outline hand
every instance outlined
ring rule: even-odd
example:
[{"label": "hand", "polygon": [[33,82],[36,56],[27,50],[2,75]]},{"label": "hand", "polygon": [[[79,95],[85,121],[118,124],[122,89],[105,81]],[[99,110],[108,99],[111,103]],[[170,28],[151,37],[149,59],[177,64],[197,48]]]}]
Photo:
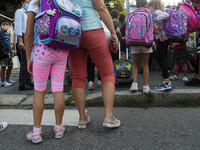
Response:
[{"label": "hand", "polygon": [[12,51],[11,56],[13,59],[14,57],[14,55]]},{"label": "hand", "polygon": [[13,51],[14,47],[14,43],[11,44],[11,48]]},{"label": "hand", "polygon": [[160,26],[159,24],[154,24],[154,29],[155,31],[159,30]]},{"label": "hand", "polygon": [[20,41],[18,46],[20,50],[25,50],[25,48],[24,43]]},{"label": "hand", "polygon": [[33,72],[33,62],[31,60],[27,60],[27,69],[30,74],[34,73]]},{"label": "hand", "polygon": [[155,44],[153,45],[154,51],[157,51],[157,44]]},{"label": "hand", "polygon": [[174,48],[176,46],[181,44],[179,43],[172,43],[172,47]]},{"label": "hand", "polygon": [[113,48],[117,50],[118,50],[119,44],[119,42],[116,34],[111,34],[110,39],[112,39],[116,42],[113,43]]}]

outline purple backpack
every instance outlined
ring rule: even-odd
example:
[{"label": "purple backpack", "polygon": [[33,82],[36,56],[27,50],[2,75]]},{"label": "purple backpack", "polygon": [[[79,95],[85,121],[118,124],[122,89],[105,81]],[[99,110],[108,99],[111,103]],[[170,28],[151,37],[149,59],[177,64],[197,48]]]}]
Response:
[{"label": "purple backpack", "polygon": [[144,8],[138,8],[133,11],[133,12],[129,14],[127,21],[126,28],[126,45],[129,46],[144,46],[148,48],[152,47],[154,35],[153,20],[152,14],[151,13],[148,9]]},{"label": "purple backpack", "polygon": [[37,27],[37,35],[39,35],[40,42],[49,46],[68,50],[74,49],[78,48],[80,43],[82,30],[80,23],[80,20],[82,15],[82,11],[80,6],[67,0],[40,0],[41,11],[40,12],[35,18]]},{"label": "purple backpack", "polygon": [[166,11],[169,15],[169,18],[165,20],[163,26],[163,30],[165,31],[166,35],[170,41],[175,42],[183,42],[187,35],[187,24],[188,24],[186,15],[181,11],[179,9],[177,10],[173,7],[171,7],[166,10]]}]

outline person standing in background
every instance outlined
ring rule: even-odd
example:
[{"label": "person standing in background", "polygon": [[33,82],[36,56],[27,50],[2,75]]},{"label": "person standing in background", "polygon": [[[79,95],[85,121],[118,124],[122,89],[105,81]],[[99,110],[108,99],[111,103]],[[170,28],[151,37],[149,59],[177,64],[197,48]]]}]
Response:
[{"label": "person standing in background", "polygon": [[122,52],[124,52],[124,58],[126,58],[126,50],[125,35],[126,24],[125,20],[125,16],[122,12],[122,15],[121,13],[119,18],[120,26],[120,30],[122,38],[120,41],[120,47]]},{"label": "person standing in background", "polygon": [[[119,15],[119,11],[114,9],[111,13],[111,15],[115,31],[116,31],[117,36],[120,42],[121,41],[125,39],[125,37],[122,37],[122,35],[120,29]],[[111,54],[113,62],[119,59],[119,52],[117,52],[115,53],[111,51]]]},{"label": "person standing in background", "polygon": [[1,81],[0,86],[11,86],[12,84],[13,83],[9,80],[10,76],[13,66],[13,61],[12,59],[13,55],[11,47],[10,38],[10,33],[8,31],[9,27],[9,23],[8,20],[3,19],[0,24],[1,28],[0,35],[3,39],[4,45],[5,45],[6,51],[9,56],[9,57],[4,59],[0,61],[1,71],[0,75],[1,77]]},{"label": "person standing in background", "polygon": [[31,75],[28,73],[27,68],[27,63],[25,47],[24,42],[24,35],[26,30],[27,22],[27,14],[28,4],[29,4],[31,0],[20,0],[20,3],[22,7],[21,9],[16,10],[15,15],[15,23],[14,32],[17,37],[17,48],[19,49],[21,57],[20,67],[19,80],[19,90],[29,90],[33,89],[33,83],[31,81]]},{"label": "person standing in background", "polygon": [[160,66],[162,70],[163,78],[163,83],[156,87],[155,88],[156,91],[160,91],[165,92],[163,91],[168,91],[172,90],[172,85],[169,79],[169,75],[167,59],[168,49],[169,44],[169,40],[165,39],[166,40],[161,40],[161,37],[164,36],[163,32],[163,21],[170,17],[168,13],[163,11],[164,7],[164,5],[162,1],[160,0],[150,0],[148,6],[150,10],[154,13],[154,22],[158,24],[159,24],[159,28],[156,32],[155,30],[156,46],[156,48],[155,49],[157,54],[155,57],[156,60]]}]

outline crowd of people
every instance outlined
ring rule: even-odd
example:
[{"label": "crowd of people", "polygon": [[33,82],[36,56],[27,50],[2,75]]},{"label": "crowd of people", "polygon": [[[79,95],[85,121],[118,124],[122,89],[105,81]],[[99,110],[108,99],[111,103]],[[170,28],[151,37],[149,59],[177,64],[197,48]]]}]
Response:
[{"label": "crowd of people", "polygon": [[[115,94],[115,77],[114,73],[113,62],[119,59],[119,52],[117,52],[120,40],[121,50],[125,52],[126,45],[125,30],[126,29],[125,14],[120,14],[116,9],[109,13],[103,1],[93,0],[80,1],[78,0],[70,0],[80,5],[83,13],[81,18],[82,34],[80,45],[76,50],[68,51],[64,49],[47,45],[43,43],[38,39],[38,35],[34,32],[37,27],[35,24],[35,18],[40,12],[41,5],[38,0],[20,0],[21,8],[15,12],[15,19],[14,30],[17,50],[20,61],[19,84],[19,90],[29,90],[34,89],[33,111],[34,121],[34,125],[33,130],[26,135],[27,139],[34,143],[38,143],[42,141],[42,134],[41,123],[44,106],[44,98],[48,80],[51,75],[51,87],[54,98],[54,105],[56,122],[54,128],[55,138],[60,138],[64,136],[65,128],[62,124],[62,119],[65,107],[64,94],[63,90],[64,86],[64,80],[67,61],[69,61],[70,70],[73,77],[72,82],[72,95],[79,113],[79,118],[78,129],[85,129],[90,121],[90,117],[85,111],[85,81],[88,73],[89,90],[94,89],[94,71],[96,66],[99,74],[98,79],[98,84],[102,89],[102,95],[105,106],[105,117],[102,126],[110,128],[119,127],[121,123],[113,114],[113,106]],[[169,42],[169,40],[162,40],[163,34],[163,21],[169,17],[168,13],[164,11],[164,3],[160,0],[150,0],[149,3],[145,0],[136,0],[136,4],[137,8],[148,8],[152,13],[153,18],[154,40],[154,44],[149,47],[132,45],[128,47],[133,59],[133,82],[131,83],[130,92],[138,91],[138,83],[137,79],[140,56],[142,59],[143,77],[144,81],[143,88],[143,93],[150,93],[150,88],[148,83],[149,79],[149,59],[151,52],[161,68],[164,82],[154,89],[160,91],[167,91],[172,90],[172,85],[170,79],[174,80],[178,78],[178,73],[181,66],[184,74],[183,80],[186,86],[196,85],[200,85],[200,68],[198,73],[193,79],[188,81],[187,74],[188,53],[186,43],[187,39],[186,37],[183,43],[173,42]],[[0,86],[10,86],[15,82],[9,79],[13,65],[12,56],[13,58],[13,47],[10,41],[11,37],[8,31],[9,27],[9,22],[4,19],[0,22],[1,28],[0,34],[3,38],[5,42],[6,52],[10,55],[1,61],[1,82]],[[170,78],[167,59],[169,46],[174,47],[173,61],[175,64],[175,75]],[[101,20],[110,32],[110,37],[107,41],[103,28]],[[112,39],[112,47],[114,51],[110,51],[108,45]],[[6,123],[1,123],[0,130],[8,126]],[[198,40],[198,49],[200,49],[200,40]]]}]

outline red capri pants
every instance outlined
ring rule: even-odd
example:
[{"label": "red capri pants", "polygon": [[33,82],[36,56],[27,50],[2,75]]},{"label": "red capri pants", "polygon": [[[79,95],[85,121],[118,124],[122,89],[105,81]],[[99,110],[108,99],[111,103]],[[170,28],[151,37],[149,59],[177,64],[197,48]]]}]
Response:
[{"label": "red capri pants", "polygon": [[81,42],[80,47],[75,50],[70,51],[69,58],[69,59],[73,74],[72,88],[85,88],[85,83],[87,72],[87,56],[89,55],[96,66],[98,70],[102,80],[102,84],[106,82],[115,82],[115,80],[113,68],[113,64],[110,52],[108,46],[106,37],[104,32],[103,29],[98,29],[96,30],[83,31],[82,34],[82,38]]}]

